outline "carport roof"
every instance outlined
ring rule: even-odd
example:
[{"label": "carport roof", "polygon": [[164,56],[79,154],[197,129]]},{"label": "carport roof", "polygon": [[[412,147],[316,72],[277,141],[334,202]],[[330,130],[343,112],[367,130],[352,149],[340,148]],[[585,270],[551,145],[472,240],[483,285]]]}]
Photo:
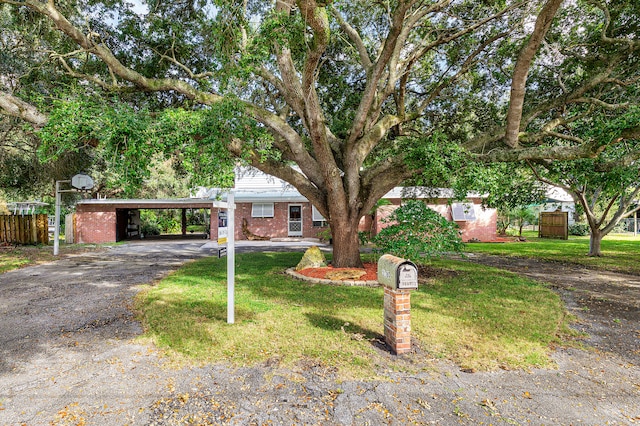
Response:
[{"label": "carport roof", "polygon": [[81,200],[76,203],[79,205],[107,206],[115,206],[119,208],[155,209],[166,208],[226,208],[228,203],[215,200],[196,198],[181,198],[179,199],[93,199]]}]

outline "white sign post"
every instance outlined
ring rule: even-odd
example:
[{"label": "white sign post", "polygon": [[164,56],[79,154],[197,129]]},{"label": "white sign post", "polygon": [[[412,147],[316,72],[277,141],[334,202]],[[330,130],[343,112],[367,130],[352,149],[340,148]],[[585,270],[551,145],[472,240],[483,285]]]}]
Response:
[{"label": "white sign post", "polygon": [[229,231],[227,237],[227,321],[228,324],[233,324],[235,321],[235,316],[234,307],[235,303],[234,299],[235,283],[235,215],[234,189],[231,189],[228,194],[227,201],[227,225]]}]

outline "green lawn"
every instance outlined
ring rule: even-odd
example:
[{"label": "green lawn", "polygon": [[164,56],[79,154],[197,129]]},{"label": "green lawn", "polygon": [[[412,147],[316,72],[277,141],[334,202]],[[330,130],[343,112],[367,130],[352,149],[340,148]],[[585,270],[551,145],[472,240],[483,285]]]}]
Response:
[{"label": "green lawn", "polygon": [[602,257],[591,257],[587,256],[589,249],[589,237],[571,237],[567,240],[549,239],[543,239],[532,236],[528,233],[526,242],[492,243],[471,243],[465,245],[465,251],[472,253],[482,253],[503,256],[510,256],[536,258],[552,261],[573,263],[582,265],[590,268],[629,273],[640,275],[640,236],[615,234],[607,236],[602,240]]},{"label": "green lawn", "polygon": [[[53,243],[50,245],[29,245],[17,246],[8,248],[4,247],[0,249],[0,274],[11,270],[36,264],[46,262],[50,262],[61,258],[53,256]],[[68,254],[92,251],[111,244],[98,245],[92,244],[60,244],[59,249],[60,256]]]},{"label": "green lawn", "polygon": [[[225,259],[208,258],[190,263],[139,295],[137,305],[149,338],[178,360],[231,363],[241,365],[277,360],[287,366],[308,359],[339,368],[344,374],[370,378],[381,365],[396,369],[398,362],[389,367],[388,360],[372,343],[383,335],[383,292],[381,288],[370,288],[323,285],[294,280],[283,273],[284,269],[297,264],[301,253],[238,254],[236,281],[236,324],[226,324],[226,282]],[[441,261],[430,265],[438,272],[412,294],[412,335],[421,349],[420,353],[408,355],[419,362],[435,358],[449,358],[464,368],[487,370],[499,368],[524,368],[549,365],[548,351],[567,330],[565,311],[558,296],[540,284],[503,271],[463,262]]]}]

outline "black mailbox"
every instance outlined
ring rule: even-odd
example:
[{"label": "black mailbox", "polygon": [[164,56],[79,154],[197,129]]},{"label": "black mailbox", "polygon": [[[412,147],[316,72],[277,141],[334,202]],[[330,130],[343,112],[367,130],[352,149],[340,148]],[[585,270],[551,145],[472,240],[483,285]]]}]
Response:
[{"label": "black mailbox", "polygon": [[378,281],[382,284],[393,289],[418,289],[418,276],[417,267],[413,262],[391,255],[386,254],[381,257],[378,262]]}]

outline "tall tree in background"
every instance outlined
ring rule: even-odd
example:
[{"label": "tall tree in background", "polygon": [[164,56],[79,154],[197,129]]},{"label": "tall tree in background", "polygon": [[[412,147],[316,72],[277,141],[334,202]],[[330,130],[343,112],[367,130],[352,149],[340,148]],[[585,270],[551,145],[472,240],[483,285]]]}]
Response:
[{"label": "tall tree in background", "polygon": [[[544,161],[530,162],[530,166],[538,180],[564,189],[581,205],[590,229],[590,243],[589,256],[601,256],[601,240],[617,226],[622,219],[632,216],[640,209],[640,166],[637,162],[640,157],[640,135],[636,135],[635,140],[621,142],[608,148],[595,159],[585,159],[562,162]],[[619,137],[620,128],[627,128],[629,122],[636,123],[640,120],[640,108],[631,108],[626,113],[615,118],[603,116],[575,123],[572,130],[575,137],[595,139]]]},{"label": "tall tree in background", "polygon": [[[427,183],[435,167],[446,171],[447,155],[464,153],[470,161],[510,161],[576,158],[595,155],[620,138],[585,142],[572,137],[564,130],[576,117],[621,106],[608,102],[608,93],[623,91],[633,97],[638,84],[638,2],[571,2],[561,8],[561,0],[503,2],[394,0],[389,2],[290,0],[270,2],[229,0],[181,2],[148,2],[143,10],[134,11],[120,3],[0,0],[5,14],[22,17],[8,26],[21,35],[39,27],[47,30],[36,46],[42,61],[68,79],[76,79],[85,96],[56,94],[57,102],[38,101],[35,79],[0,90],[0,106],[6,113],[45,127],[40,134],[53,154],[95,145],[116,162],[127,181],[143,181],[148,158],[159,151],[178,157],[187,171],[202,181],[241,160],[292,184],[316,206],[332,227],[336,266],[360,266],[357,224],[387,191],[409,178],[424,174]],[[24,62],[40,66],[36,54]]]}]

